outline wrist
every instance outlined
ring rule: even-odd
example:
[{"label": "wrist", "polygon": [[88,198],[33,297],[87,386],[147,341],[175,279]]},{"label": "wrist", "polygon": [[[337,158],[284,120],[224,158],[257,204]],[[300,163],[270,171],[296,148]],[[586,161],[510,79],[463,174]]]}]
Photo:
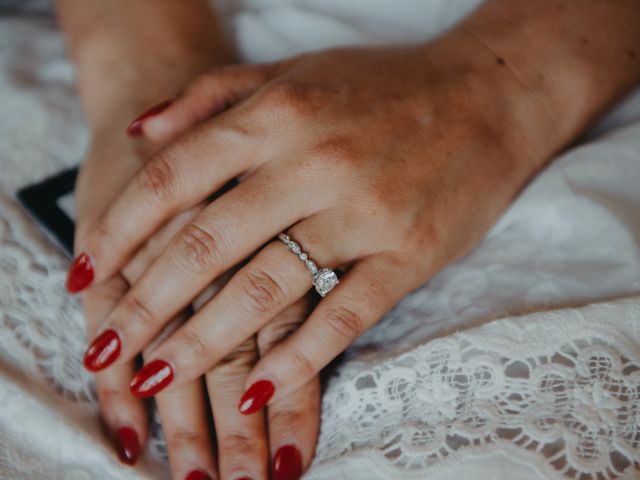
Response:
[{"label": "wrist", "polygon": [[640,63],[624,53],[628,51],[630,42],[640,34],[640,13],[632,0],[593,3],[588,8],[578,2],[564,4],[562,13],[536,0],[517,2],[502,0],[490,0],[452,31],[427,46],[432,55],[449,68],[462,72],[471,89],[484,99],[481,110],[493,113],[504,138],[517,149],[513,152],[530,157],[536,168],[572,141],[601,113],[640,80]]}]

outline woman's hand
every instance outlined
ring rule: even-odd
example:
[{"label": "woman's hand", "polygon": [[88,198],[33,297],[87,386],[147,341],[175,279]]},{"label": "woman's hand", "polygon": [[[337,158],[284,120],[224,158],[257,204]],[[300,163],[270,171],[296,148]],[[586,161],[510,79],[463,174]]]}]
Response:
[{"label": "woman's hand", "polygon": [[[261,359],[247,380],[248,390],[240,403],[243,413],[255,412],[272,397],[280,400],[303,385],[405,295],[474,246],[539,166],[570,140],[606,105],[631,84],[639,69],[630,66],[600,89],[600,70],[592,69],[594,54],[575,54],[586,14],[577,8],[559,20],[530,2],[513,4],[496,0],[448,36],[428,46],[386,49],[347,49],[307,55],[285,63],[209,74],[163,115],[174,121],[193,112],[208,84],[222,83],[239,74],[258,80],[255,93],[234,108],[204,123],[156,155],[135,177],[79,244],[93,264],[98,281],[108,278],[128,260],[142,242],[175,213],[198,202],[232,178],[242,176],[242,183],[212,203],[179,233],[106,319],[101,335],[114,335],[122,349],[116,363],[131,360],[157,333],[164,324],[210,282],[285,229],[320,266],[348,269],[340,284],[317,306],[305,325]],[[231,281],[184,326],[156,348],[131,386],[140,397],[156,394],[171,383],[175,388],[199,376],[309,290],[312,279],[302,263],[279,241],[268,243]],[[602,5],[588,22],[625,22],[624,13]],[[557,49],[539,49],[540,58],[529,62],[528,42],[542,38]],[[571,83],[558,60],[577,59]],[[151,138],[161,127],[162,114],[144,128]],[[525,28],[511,21],[528,10],[534,15]],[[564,96],[579,101],[565,116]],[[622,42],[628,38],[612,30],[613,38]],[[509,42],[499,43],[506,31]]]},{"label": "woman's hand", "polygon": [[[267,478],[271,457],[283,458],[273,478],[282,478],[283,472],[300,472],[309,465],[314,452],[319,420],[319,381],[317,377],[294,395],[270,407],[268,414],[249,417],[240,415],[236,408],[237,398],[242,392],[247,376],[260,355],[264,355],[272,345],[289,335],[306,317],[308,310],[306,300],[297,303],[285,311],[205,374],[205,379],[196,379],[180,388],[157,396],[156,402],[166,441],[173,478],[202,479],[205,472],[213,478],[238,478],[243,475],[255,479]],[[77,226],[79,236],[83,235],[110,200],[143,163],[141,157],[147,148],[157,148],[158,142],[137,144],[126,138],[122,128],[108,138],[95,137],[82,169],[77,186],[78,211]],[[146,440],[148,416],[143,402],[130,393],[129,383],[134,371],[134,362],[130,361],[108,370],[96,373],[96,387],[105,427],[115,442],[121,461],[134,464]],[[111,278],[84,291],[83,300],[88,332],[91,337],[97,326],[166,246],[174,235],[203,209],[205,205],[198,205],[173,218],[149,239],[132,260]],[[174,331],[187,318],[183,312],[175,317],[159,336],[142,352],[145,358],[160,339]],[[196,307],[210,298],[225,282],[224,276],[197,299]],[[215,437],[218,448],[217,462],[209,426],[210,410],[215,418]],[[233,96],[233,89],[217,91],[220,98]],[[89,367],[97,357],[91,355],[84,360]],[[210,116],[216,114],[218,109],[209,109]],[[210,396],[207,404],[205,388]]]},{"label": "woman's hand", "polygon": [[[234,177],[243,176],[243,182],[211,204],[179,233],[109,316],[102,328],[122,341],[119,362],[129,360],[208,283],[285,229],[321,267],[349,267],[339,286],[322,301],[302,328],[261,360],[248,380],[249,394],[262,406],[275,386],[277,399],[297,390],[404,296],[476,243],[537,166],[502,134],[511,117],[489,104],[491,83],[459,69],[444,69],[421,48],[340,50],[305,56],[282,65],[239,68],[240,74],[262,79],[264,84],[255,94],[231,110],[204,123],[156,155],[134,179],[81,243],[92,260],[98,280],[119,267],[145,238],[176,212],[189,207]],[[267,245],[231,279],[222,291],[174,335],[157,348],[132,384],[139,396],[153,395],[171,382],[179,386],[204,373],[286,307],[305,295],[311,286],[311,277],[303,263],[278,240]],[[224,70],[201,79],[184,96],[143,128],[150,135],[165,122],[175,122],[207,98],[203,91],[239,73]],[[155,381],[146,389],[150,375]]]}]

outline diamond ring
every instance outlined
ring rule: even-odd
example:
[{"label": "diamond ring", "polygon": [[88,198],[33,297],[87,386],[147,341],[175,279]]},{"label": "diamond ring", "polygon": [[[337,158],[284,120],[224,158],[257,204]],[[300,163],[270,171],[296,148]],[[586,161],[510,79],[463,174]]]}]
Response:
[{"label": "diamond ring", "polygon": [[282,233],[277,236],[305,265],[312,277],[313,284],[317,292],[323,297],[324,297],[340,282],[336,274],[333,270],[326,268],[319,269],[315,262],[309,258],[308,254],[302,250],[301,246],[290,238],[287,234]]}]

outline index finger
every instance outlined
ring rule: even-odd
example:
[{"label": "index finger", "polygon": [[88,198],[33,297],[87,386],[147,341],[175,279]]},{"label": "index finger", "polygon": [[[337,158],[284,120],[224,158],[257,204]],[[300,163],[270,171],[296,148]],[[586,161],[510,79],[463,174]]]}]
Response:
[{"label": "index finger", "polygon": [[255,149],[251,141],[240,130],[221,120],[228,115],[224,114],[202,124],[173,144],[157,153],[137,173],[83,237],[77,239],[79,254],[68,272],[67,286],[72,293],[81,291],[92,283],[102,281],[119,271],[142,243],[168,219],[177,213],[194,205],[217,190],[230,180],[247,170]]}]

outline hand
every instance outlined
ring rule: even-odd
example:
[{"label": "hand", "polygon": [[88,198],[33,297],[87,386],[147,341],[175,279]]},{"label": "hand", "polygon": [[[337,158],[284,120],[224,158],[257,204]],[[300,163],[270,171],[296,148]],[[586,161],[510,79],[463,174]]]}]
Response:
[{"label": "hand", "polygon": [[[167,449],[174,478],[190,478],[187,473],[200,472],[219,472],[220,478],[236,478],[238,474],[249,474],[253,479],[268,478],[269,447],[273,456],[281,458],[279,471],[274,471],[274,478],[282,478],[283,468],[296,473],[307,467],[313,455],[319,421],[319,382],[316,377],[305,388],[268,409],[268,434],[262,415],[253,418],[241,416],[236,409],[237,397],[241,392],[248,374],[260,354],[265,354],[271,346],[292,332],[305,317],[306,302],[298,302],[259,332],[256,340],[251,338],[205,375],[210,402],[207,406],[204,394],[205,385],[199,378],[179,389],[158,396],[157,404],[167,444]],[[103,210],[111,192],[133,175],[141,164],[131,142],[120,131],[109,143],[96,139],[84,164],[78,183],[78,234],[82,235],[94,216]],[[113,369],[96,373],[96,384],[103,418],[107,428],[116,442],[121,461],[131,464],[135,462],[147,435],[147,415],[143,403],[129,392],[129,383],[135,367],[131,361]],[[178,230],[192,219],[204,206],[199,205],[174,218],[147,242],[121,272],[104,282],[96,284],[84,292],[85,313],[90,334],[128,289],[128,284],[136,281]],[[216,435],[219,453],[219,469],[216,465],[207,418],[209,407],[216,421]],[[162,334],[166,335],[184,321],[184,313],[175,318]],[[198,299],[210,298],[223,282],[219,282]],[[107,151],[96,147],[102,144],[111,146]],[[100,179],[102,189],[91,188]],[[101,157],[102,152],[109,155],[109,162]],[[145,357],[153,347],[153,343],[144,352]]]},{"label": "hand", "polygon": [[[138,245],[176,211],[192,205],[235,176],[243,175],[243,182],[210,205],[178,234],[108,317],[101,330],[115,332],[123,343],[118,363],[129,360],[147,344],[172,315],[189,303],[208,283],[285,229],[322,267],[349,267],[339,286],[322,301],[299,330],[261,359],[247,380],[249,390],[244,398],[262,405],[270,399],[259,387],[270,384],[278,400],[297,390],[404,296],[476,244],[536,168],[529,155],[523,155],[504,133],[512,112],[495,107],[495,80],[444,62],[424,48],[392,49],[350,49],[307,55],[283,64],[241,68],[242,75],[262,80],[254,94],[232,109],[204,123],[156,155],[126,188],[81,243],[93,262],[98,280],[109,275],[133,254]],[[155,349],[148,361],[164,366],[166,374],[151,390],[140,387],[153,371],[149,363],[136,375],[135,390],[140,397],[155,394],[170,383],[177,387],[199,376],[309,290],[312,279],[303,264],[277,240],[264,247],[230,282],[181,329]],[[204,77],[171,107],[144,127],[150,136],[157,125],[189,115],[203,97],[208,85],[227,81],[239,72],[224,70]]]}]

